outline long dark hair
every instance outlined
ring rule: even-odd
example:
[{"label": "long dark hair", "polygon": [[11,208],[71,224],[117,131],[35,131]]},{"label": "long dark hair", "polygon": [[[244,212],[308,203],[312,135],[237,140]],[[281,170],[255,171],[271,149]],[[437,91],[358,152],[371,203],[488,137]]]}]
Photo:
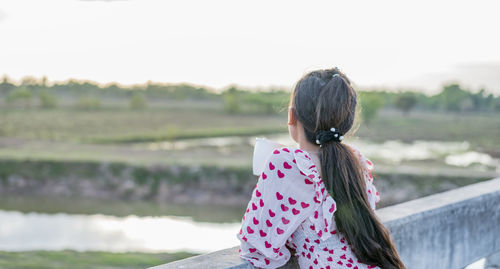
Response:
[{"label": "long dark hair", "polygon": [[[391,239],[388,231],[370,207],[367,196],[362,164],[356,154],[345,143],[332,140],[321,145],[320,156],[323,181],[329,193],[336,202],[335,221],[339,232],[344,235],[358,259],[365,264],[376,265],[384,269],[397,268],[405,268]],[[349,79],[337,68],[312,71],[305,75],[297,82],[290,99],[290,104],[296,117],[302,124],[308,141],[315,144],[317,131],[328,130],[333,126],[342,134],[346,134],[353,126],[356,114],[357,95],[353,88]],[[340,76],[332,76],[336,74]]]}]

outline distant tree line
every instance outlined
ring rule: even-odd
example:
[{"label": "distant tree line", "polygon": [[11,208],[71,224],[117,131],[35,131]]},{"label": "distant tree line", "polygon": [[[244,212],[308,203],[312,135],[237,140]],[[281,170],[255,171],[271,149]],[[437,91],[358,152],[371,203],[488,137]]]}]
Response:
[{"label": "distant tree line", "polygon": [[[94,109],[102,106],[101,100],[107,98],[127,98],[130,109],[145,109],[148,105],[148,100],[172,99],[177,100],[193,99],[198,100],[218,100],[222,105],[224,110],[229,113],[244,113],[253,112],[267,114],[275,114],[286,111],[290,96],[290,91],[273,89],[267,90],[251,91],[232,86],[220,92],[187,84],[169,84],[148,82],[144,84],[129,86],[124,86],[117,84],[100,85],[94,82],[71,80],[61,83],[56,83],[49,85],[45,77],[38,79],[31,77],[24,77],[19,84],[12,83],[6,75],[0,80],[0,97],[6,106],[27,108],[36,106],[49,109],[58,107],[62,100],[74,100],[74,107],[81,109]],[[440,92],[431,96],[415,91],[396,92],[383,90],[358,91],[361,104],[361,112],[364,119],[368,122],[373,119],[381,108],[391,108],[398,109],[406,116],[414,109],[427,110],[460,112],[477,111],[496,112],[500,111],[500,97],[495,97],[484,89],[474,93],[458,84],[449,84],[444,86]]]}]

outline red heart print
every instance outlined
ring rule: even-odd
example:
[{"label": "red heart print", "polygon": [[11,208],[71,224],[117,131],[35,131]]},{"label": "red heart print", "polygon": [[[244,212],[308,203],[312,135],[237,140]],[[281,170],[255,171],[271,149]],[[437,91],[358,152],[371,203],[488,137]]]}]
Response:
[{"label": "red heart print", "polygon": [[313,184],[313,182],[306,178],[305,181],[304,179],[305,184]]},{"label": "red heart print", "polygon": [[320,240],[318,239],[317,239],[313,241],[317,244],[320,244]]},{"label": "red heart print", "polygon": [[326,247],[322,250],[324,251],[328,251],[328,248]]},{"label": "red heart print", "polygon": [[282,148],[283,151],[290,152],[288,148],[284,147],[286,148]]},{"label": "red heart print", "polygon": [[354,267],[352,268],[354,269],[358,269],[358,267],[356,266]]},{"label": "red heart print", "polygon": [[289,208],[283,204],[281,204],[281,207],[282,211],[286,211],[285,212],[289,210]]},{"label": "red heart print", "polygon": [[275,168],[275,166],[271,163],[273,162],[269,162],[269,168],[270,170],[274,170]]},{"label": "red heart print", "polygon": [[289,223],[291,221],[289,220],[284,217],[282,217],[282,221],[284,225],[285,223],[285,225]]},{"label": "red heart print", "polygon": [[332,249],[328,251],[331,255],[332,254],[334,253],[334,250]]},{"label": "red heart print", "polygon": [[304,176],[306,176],[306,174],[305,174],[301,171],[300,170],[300,174]]},{"label": "red heart print", "polygon": [[[305,240],[307,243],[311,243],[310,242],[309,238],[305,238]],[[308,248],[306,247],[305,247],[306,249]],[[305,245],[305,244],[304,243],[304,245]]]},{"label": "red heart print", "polygon": [[304,202],[301,202],[301,206],[302,208],[306,208],[309,207],[309,204]]},{"label": "red heart print", "polygon": [[276,253],[278,253],[280,248],[273,248],[273,251]]},{"label": "red heart print", "polygon": [[330,213],[333,213],[335,210],[335,204],[332,204],[329,210]]},{"label": "red heart print", "polygon": [[333,234],[336,234],[337,232],[338,231],[334,230],[329,233]]},{"label": "red heart print", "polygon": [[339,257],[342,259],[346,259],[346,255],[344,254]]},{"label": "red heart print", "polygon": [[260,197],[261,195],[261,194],[257,189],[255,193],[256,195],[256,197]]},{"label": "red heart print", "polygon": [[315,178],[314,177],[314,176],[315,175],[311,174],[307,176],[311,179]]},{"label": "red heart print", "polygon": [[275,213],[270,209],[269,208],[269,213],[270,217],[274,217],[275,215]]},{"label": "red heart print", "polygon": [[314,223],[313,225],[310,225],[310,229],[314,231],[315,229]]},{"label": "red heart print", "polygon": [[340,265],[343,265],[343,262],[341,261],[336,262]]},{"label": "red heart print", "polygon": [[294,159],[291,161],[296,164],[296,160]]},{"label": "red heart print", "polygon": [[290,169],[293,167],[290,165],[285,161],[283,164],[283,167],[286,169]]},{"label": "red heart print", "polygon": [[279,178],[283,178],[285,176],[278,168],[277,174]]},{"label": "red heart print", "polygon": [[253,203],[252,204],[252,208],[253,210],[257,210],[257,206]]},{"label": "red heart print", "polygon": [[352,264],[349,263],[345,265],[350,268],[351,266],[352,268]]},{"label": "red heart print", "polygon": [[263,237],[267,236],[267,233],[266,233],[262,230],[259,231],[261,237]]},{"label": "red heart print", "polygon": [[306,255],[308,259],[311,259],[311,253],[309,253]]},{"label": "red heart print", "polygon": [[246,243],[247,239],[245,236],[244,236],[243,235],[242,240],[244,240]]},{"label": "red heart print", "polygon": [[277,228],[277,234],[279,234],[279,235],[284,233],[284,230],[283,230],[278,227]]},{"label": "red heart print", "polygon": [[275,154],[279,154],[280,152],[280,151],[276,149],[272,152]]},{"label": "red heart print", "polygon": [[332,257],[328,257],[327,260],[328,261],[332,262],[333,260],[333,258]]},{"label": "red heart print", "polygon": [[270,248],[272,245],[267,241],[265,241],[265,246],[266,248]]},{"label": "red heart print", "polygon": [[347,246],[345,246],[341,248],[343,249],[341,250],[346,251],[347,250]]},{"label": "red heart print", "polygon": [[253,221],[254,225],[258,225],[259,223],[259,221],[254,217],[253,216]]},{"label": "red heart print", "polygon": [[321,203],[317,198],[315,195],[313,199],[315,203]]},{"label": "red heart print", "polygon": [[291,205],[294,205],[297,201],[290,197],[289,196],[288,200]]},{"label": "red heart print", "polygon": [[293,152],[298,153],[300,152],[301,154],[303,151],[299,149],[297,149]]},{"label": "red heart print", "polygon": [[345,243],[345,238],[341,238],[340,241],[343,243]]},{"label": "red heart print", "polygon": [[348,261],[349,263],[353,263],[354,262],[351,257],[350,259],[349,257]]},{"label": "red heart print", "polygon": [[314,246],[310,246],[309,250],[310,252],[314,252]]},{"label": "red heart print", "polygon": [[366,163],[370,165],[371,167],[372,163],[372,162],[368,160],[366,160]]},{"label": "red heart print", "polygon": [[318,233],[318,236],[321,237],[322,237],[322,231],[321,229]]},{"label": "red heart print", "polygon": [[316,259],[312,262],[316,265],[318,264],[318,263],[317,259]]},{"label": "red heart print", "polygon": [[264,181],[267,177],[267,176],[263,171],[261,176],[263,180],[264,178]]},{"label": "red heart print", "polygon": [[265,259],[264,260],[266,264],[267,266],[268,264],[269,266],[270,262],[267,258]]},{"label": "red heart print", "polygon": [[266,224],[268,227],[272,227],[272,223],[268,220],[266,220]]},{"label": "red heart print", "polygon": [[317,219],[318,217],[318,213],[319,215],[318,211],[315,211],[314,214],[314,218]]},{"label": "red heart print", "polygon": [[325,269],[331,269],[330,265],[327,265]]},{"label": "red heart print", "polygon": [[252,253],[256,251],[256,248],[249,248],[249,252]]},{"label": "red heart print", "polygon": [[247,232],[250,234],[254,233],[254,230],[250,228],[252,227],[248,226],[247,227]]},{"label": "red heart print", "polygon": [[296,215],[300,213],[300,210],[298,210],[294,208],[293,207],[292,212],[295,216]]},{"label": "red heart print", "polygon": [[264,203],[262,199],[260,199],[259,203],[260,207],[263,207],[264,205]]},{"label": "red heart print", "polygon": [[276,196],[278,200],[282,200],[283,199],[283,195],[282,195],[278,192],[276,192]]}]

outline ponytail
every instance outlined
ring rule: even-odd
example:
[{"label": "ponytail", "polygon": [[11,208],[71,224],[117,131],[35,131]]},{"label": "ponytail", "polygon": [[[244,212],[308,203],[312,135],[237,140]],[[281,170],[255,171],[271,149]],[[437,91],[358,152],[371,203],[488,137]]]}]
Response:
[{"label": "ponytail", "polygon": [[337,210],[335,214],[335,221],[339,232],[343,234],[351,246],[353,251],[358,259],[362,262],[371,265],[376,265],[384,269],[400,269],[405,267],[401,261],[387,230],[371,208],[369,204],[365,188],[366,188],[362,165],[356,155],[345,144],[333,142],[322,145],[322,150],[320,154],[322,174],[323,181],[329,193],[335,199],[337,206]]},{"label": "ponytail", "polygon": [[[328,192],[336,202],[337,208],[335,219],[338,231],[343,234],[359,261],[371,265],[375,265],[385,269],[405,269],[388,231],[376,215],[370,206],[366,192],[366,184],[363,167],[361,161],[348,145],[337,141],[330,141],[321,144],[320,156],[323,181]],[[321,70],[311,72],[299,80],[291,97],[291,105],[294,109],[294,114],[302,124],[307,140],[315,145],[316,132],[334,127],[342,134],[347,133],[352,127],[356,113],[357,95],[350,85],[348,78],[336,68],[335,69]]]}]

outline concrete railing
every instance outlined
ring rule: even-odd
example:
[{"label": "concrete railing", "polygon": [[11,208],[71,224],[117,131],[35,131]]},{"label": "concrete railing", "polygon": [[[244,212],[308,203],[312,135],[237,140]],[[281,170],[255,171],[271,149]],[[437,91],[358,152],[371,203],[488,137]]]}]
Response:
[{"label": "concrete railing", "polygon": [[[436,194],[377,210],[377,214],[388,228],[404,263],[409,269],[436,268],[454,269],[463,268],[479,259],[490,256],[498,262],[498,256],[500,252],[500,177],[491,180]],[[253,268],[251,264],[239,258],[238,253],[238,247],[235,247],[154,267],[154,269],[179,268]],[[296,261],[292,258],[284,268],[298,268]]]}]

